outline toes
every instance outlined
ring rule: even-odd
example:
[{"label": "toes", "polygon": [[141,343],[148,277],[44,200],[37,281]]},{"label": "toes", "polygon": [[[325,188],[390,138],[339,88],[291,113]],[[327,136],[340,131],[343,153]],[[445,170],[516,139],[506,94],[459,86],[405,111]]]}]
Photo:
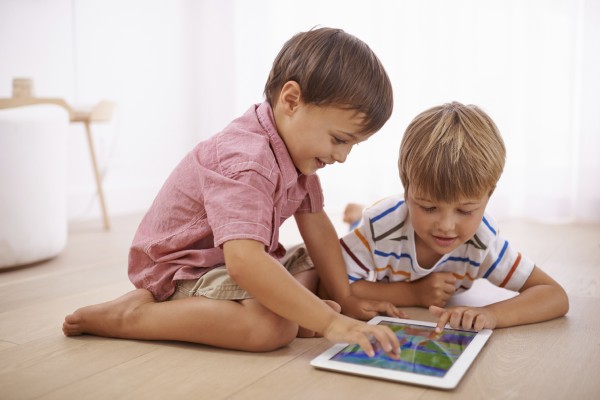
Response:
[{"label": "toes", "polygon": [[70,324],[64,323],[62,329],[64,335],[67,336],[73,336],[79,334],[76,328]]}]

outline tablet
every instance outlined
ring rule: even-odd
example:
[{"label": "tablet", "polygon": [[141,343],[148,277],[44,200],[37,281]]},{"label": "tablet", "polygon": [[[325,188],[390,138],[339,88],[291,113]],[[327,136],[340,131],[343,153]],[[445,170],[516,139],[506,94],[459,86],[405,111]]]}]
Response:
[{"label": "tablet", "polygon": [[453,329],[448,326],[440,333],[435,332],[436,323],[379,316],[369,320],[368,324],[386,325],[396,333],[401,345],[400,359],[396,360],[388,356],[380,348],[375,347],[376,353],[374,357],[368,357],[358,345],[337,344],[332,347],[311,361],[311,365],[318,368],[394,381],[445,389],[454,389],[491,335],[492,331],[487,329],[478,332]]}]

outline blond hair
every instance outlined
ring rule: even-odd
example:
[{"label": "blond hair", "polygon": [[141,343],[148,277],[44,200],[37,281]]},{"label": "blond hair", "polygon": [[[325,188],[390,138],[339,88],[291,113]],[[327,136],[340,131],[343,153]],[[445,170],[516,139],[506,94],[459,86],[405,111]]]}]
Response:
[{"label": "blond hair", "polygon": [[305,103],[321,106],[335,106],[346,109],[354,110],[365,115],[362,133],[372,133],[378,131],[391,116],[393,105],[392,87],[388,75],[379,60],[370,48],[364,42],[340,29],[328,28],[320,28],[297,34],[286,42],[274,61],[264,91],[265,97],[270,104],[274,105],[283,85],[289,81],[295,81],[300,85],[302,99]]},{"label": "blond hair", "polygon": [[452,102],[428,109],[414,118],[407,128],[401,143],[398,166],[405,194],[411,186],[413,191],[436,201],[454,202],[462,199],[479,198],[492,193],[502,173],[505,162],[506,151],[504,143],[497,127],[491,118],[477,106]]}]

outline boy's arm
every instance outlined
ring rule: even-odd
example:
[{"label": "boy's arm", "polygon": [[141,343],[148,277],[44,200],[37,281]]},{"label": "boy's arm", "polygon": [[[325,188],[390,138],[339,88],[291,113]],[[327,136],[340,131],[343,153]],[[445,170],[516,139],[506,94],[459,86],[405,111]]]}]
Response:
[{"label": "boy's arm", "polygon": [[455,286],[456,278],[452,272],[434,272],[416,281],[409,282],[405,281],[401,282],[373,282],[362,280],[352,283],[350,286],[352,294],[358,297],[390,302],[398,307],[417,306],[428,307],[432,305],[440,307],[444,307],[448,302],[456,290]]},{"label": "boy's arm", "polygon": [[535,323],[549,320],[563,316],[568,312],[569,302],[565,291],[560,285],[538,267],[534,267],[533,271],[521,289],[519,290],[520,294],[513,298],[479,308],[467,307],[455,307],[445,310],[434,306],[430,307],[430,311],[439,318],[437,327],[441,328],[448,322],[452,327],[468,329],[499,328]]},{"label": "boy's arm", "polygon": [[367,321],[378,314],[385,314],[398,317],[407,317],[404,313],[400,311],[389,302],[361,299],[352,294],[348,281],[346,269],[342,256],[337,233],[325,211],[314,213],[296,213],[295,218],[303,240],[317,271],[319,277],[329,296],[341,305],[344,314]]},{"label": "boy's arm", "polygon": [[262,243],[251,240],[233,240],[226,242],[223,246],[225,260],[229,274],[239,285],[253,295],[256,300],[273,312],[284,318],[295,322],[300,326],[321,333],[329,340],[335,342],[358,343],[371,357],[374,353],[373,346],[369,339],[375,338],[385,350],[393,354],[398,354],[399,344],[396,335],[387,327],[371,325],[353,319],[336,312],[324,302],[298,282],[286,269],[266,252]]}]

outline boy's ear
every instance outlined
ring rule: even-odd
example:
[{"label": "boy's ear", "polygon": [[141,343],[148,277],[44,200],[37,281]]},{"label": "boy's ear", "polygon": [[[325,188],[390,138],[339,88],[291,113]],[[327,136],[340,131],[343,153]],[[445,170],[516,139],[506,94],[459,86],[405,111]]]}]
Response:
[{"label": "boy's ear", "polygon": [[301,91],[300,85],[294,81],[287,81],[283,86],[280,92],[278,100],[278,105],[285,114],[293,113],[296,109],[302,102]]}]

